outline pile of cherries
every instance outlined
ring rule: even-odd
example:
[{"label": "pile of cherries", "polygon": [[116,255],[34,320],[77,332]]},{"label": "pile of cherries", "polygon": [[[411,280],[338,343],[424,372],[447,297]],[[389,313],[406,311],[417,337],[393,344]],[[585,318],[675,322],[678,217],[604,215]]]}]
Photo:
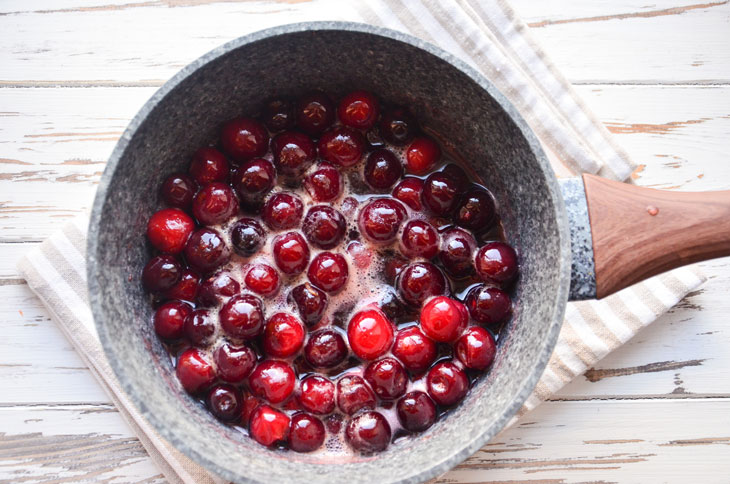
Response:
[{"label": "pile of cherries", "polygon": [[518,274],[517,254],[504,242],[492,193],[469,178],[457,164],[444,162],[439,144],[421,131],[410,110],[400,107],[383,108],[373,94],[356,90],[335,103],[322,91],[308,94],[295,101],[277,100],[267,103],[259,119],[239,117],[224,124],[216,145],[200,148],[193,156],[187,173],[170,174],[160,188],[166,207],[150,216],[146,234],[155,254],[142,270],[142,282],[154,305],[153,327],[174,359],[178,379],[187,392],[200,399],[217,419],[240,428],[261,444],[308,453],[343,441],[359,453],[382,451],[397,437],[426,430],[443,414],[463,399],[476,378],[493,364],[496,349],[494,336],[513,310],[509,292]]}]

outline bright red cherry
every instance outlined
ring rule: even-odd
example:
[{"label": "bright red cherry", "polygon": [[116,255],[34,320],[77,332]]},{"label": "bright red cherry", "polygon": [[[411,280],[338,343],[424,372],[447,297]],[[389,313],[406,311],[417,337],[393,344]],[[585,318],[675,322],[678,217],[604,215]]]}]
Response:
[{"label": "bright red cherry", "polygon": [[303,204],[301,199],[293,193],[287,192],[279,192],[269,197],[264,204],[262,212],[262,218],[265,224],[273,230],[281,230],[294,228],[298,226],[303,214]]},{"label": "bright red cherry", "polygon": [[346,220],[340,212],[328,205],[318,205],[309,209],[304,219],[302,226],[302,230],[309,242],[321,249],[330,249],[336,247],[342,240],[344,236],[346,227]]},{"label": "bright red cherry", "polygon": [[423,188],[423,179],[412,177],[406,177],[396,185],[392,192],[393,197],[399,200],[412,209],[418,211],[422,210],[421,196]]},{"label": "bright red cherry", "polygon": [[232,175],[232,184],[246,209],[250,211],[260,207],[262,201],[275,185],[276,179],[276,170],[271,162],[261,158],[256,158],[242,164]]},{"label": "bright red cherry", "polygon": [[171,290],[181,280],[182,274],[182,269],[179,262],[173,256],[164,254],[151,258],[142,270],[142,282],[145,289],[151,292],[159,292]]},{"label": "bright red cherry", "polygon": [[291,232],[275,237],[272,244],[274,260],[279,270],[288,275],[295,275],[301,273],[308,266],[310,255],[310,250],[303,236],[296,232]]},{"label": "bright red cherry", "polygon": [[321,92],[316,91],[303,96],[298,102],[296,108],[296,120],[299,127],[308,134],[316,136],[322,133],[334,122],[335,116],[335,106],[331,99],[325,94]]},{"label": "bright red cherry", "polygon": [[315,202],[326,202],[331,201],[337,198],[341,191],[341,176],[338,170],[329,164],[323,163],[313,172],[308,175],[305,179],[305,187]]},{"label": "bright red cherry", "polygon": [[364,179],[369,186],[377,190],[388,190],[400,179],[403,174],[403,166],[394,153],[386,149],[377,149],[368,156],[364,169]]},{"label": "bright red cherry", "polygon": [[240,390],[228,384],[219,384],[212,387],[208,392],[206,399],[206,405],[213,415],[220,420],[228,422],[240,419],[242,404],[242,398]]},{"label": "bright red cherry", "polygon": [[459,189],[458,184],[454,178],[442,172],[436,172],[428,176],[425,180],[421,198],[423,205],[433,214],[439,216],[446,216],[452,213],[459,199]]},{"label": "bright red cherry", "polygon": [[345,375],[338,380],[336,389],[337,393],[337,405],[342,412],[348,415],[352,415],[361,409],[366,408],[374,408],[376,403],[376,396],[372,390],[362,377],[355,375]]},{"label": "bright red cherry", "polygon": [[435,228],[427,222],[420,220],[410,220],[405,224],[401,238],[401,249],[404,255],[412,258],[419,257],[430,259],[434,257],[438,253],[439,247],[439,235]]},{"label": "bright red cherry", "polygon": [[250,348],[246,346],[235,346],[229,343],[224,343],[213,352],[213,357],[216,367],[217,375],[221,380],[232,383],[240,383],[249,375],[256,365],[256,353]]},{"label": "bright red cherry", "polygon": [[396,399],[404,394],[406,390],[408,382],[408,376],[402,364],[394,358],[387,357],[371,363],[366,368],[364,372],[364,377],[379,398],[386,400]]},{"label": "bright red cherry", "polygon": [[438,162],[441,156],[441,151],[439,145],[430,138],[424,137],[420,137],[413,140],[407,150],[406,155],[406,171],[411,174],[418,175],[424,175],[433,169]]},{"label": "bright red cherry", "polygon": [[469,314],[466,307],[460,302],[445,296],[438,296],[429,300],[422,308],[420,316],[420,323],[424,333],[430,338],[437,342],[450,343],[454,342],[461,334],[468,325]]},{"label": "bright red cherry", "polygon": [[473,187],[464,194],[456,206],[454,216],[454,222],[458,225],[477,232],[483,232],[487,230],[492,226],[495,219],[496,211],[494,200],[490,192],[480,187]]},{"label": "bright red cherry", "polygon": [[311,334],[304,349],[305,360],[312,366],[316,368],[332,368],[337,366],[344,361],[348,354],[347,346],[343,338],[338,331],[332,328],[324,328]]},{"label": "bright red cherry", "polygon": [[303,324],[293,315],[287,313],[279,312],[271,316],[268,321],[265,328],[263,338],[263,348],[268,356],[282,358],[286,358],[295,354],[301,349],[304,343],[305,331]]},{"label": "bright red cherry", "polygon": [[274,162],[281,173],[287,177],[298,177],[310,167],[316,158],[317,153],[315,144],[307,135],[294,131],[288,131],[280,134],[273,138],[271,146]]},{"label": "bright red cherry", "polygon": [[392,242],[396,237],[401,225],[407,216],[407,212],[404,206],[396,200],[391,198],[380,198],[369,201],[360,211],[358,219],[359,226],[363,234],[371,241],[376,243],[385,244]]},{"label": "bright red cherry", "polygon": [[348,167],[353,165],[359,161],[362,157],[366,142],[361,133],[345,126],[334,128],[326,132],[321,136],[318,146],[320,156],[325,160],[339,166]]},{"label": "bright red cherry", "polygon": [[286,414],[267,405],[259,405],[252,413],[250,417],[249,430],[251,437],[257,442],[265,446],[271,446],[280,442],[285,442],[288,440],[290,424],[290,419]]},{"label": "bright red cherry", "polygon": [[175,285],[163,293],[164,299],[177,299],[190,302],[194,302],[196,300],[199,288],[200,278],[196,273],[191,270],[187,269],[182,271],[180,279]]},{"label": "bright red cherry", "polygon": [[301,392],[299,396],[300,403],[304,409],[315,414],[322,415],[328,414],[334,411],[335,407],[335,386],[333,382],[327,378],[319,375],[312,375],[301,381]]},{"label": "bright red cherry", "polygon": [[436,407],[432,399],[426,393],[418,391],[414,391],[407,394],[398,401],[396,408],[399,421],[405,429],[414,432],[420,432],[429,428],[435,421],[437,416]]},{"label": "bright red cherry", "polygon": [[221,235],[215,230],[207,228],[202,228],[195,231],[190,237],[183,252],[188,263],[193,269],[202,273],[210,273],[230,260],[231,253],[230,249],[226,244]]},{"label": "bright red cherry", "polygon": [[273,404],[277,404],[286,400],[293,393],[296,381],[296,377],[293,369],[285,362],[273,360],[267,360],[258,364],[254,369],[249,376],[249,387],[254,395],[264,399]]},{"label": "bright red cherry", "polygon": [[176,208],[167,208],[159,211],[152,215],[149,220],[147,226],[147,236],[153,246],[163,253],[177,254],[182,252],[188,239],[195,228],[195,224],[191,217],[181,210]]},{"label": "bright red cherry", "polygon": [[170,301],[157,308],[153,318],[153,322],[155,331],[161,338],[169,340],[177,339],[182,337],[185,318],[192,312],[192,308],[186,303],[179,301]]},{"label": "bright red cherry", "polygon": [[211,364],[203,352],[195,348],[189,348],[182,353],[177,359],[176,372],[177,377],[186,391],[191,394],[196,394],[209,387],[215,380],[215,372]]},{"label": "bright red cherry", "polygon": [[278,292],[280,285],[280,279],[276,270],[267,264],[256,263],[251,265],[247,271],[244,280],[246,287],[255,293],[265,297],[270,297],[274,295]]},{"label": "bright red cherry", "polygon": [[426,382],[429,395],[436,403],[442,406],[452,406],[462,400],[468,391],[469,387],[469,381],[464,371],[454,364],[450,362],[443,362],[437,364],[429,371]]},{"label": "bright red cherry", "polygon": [[220,182],[212,182],[202,188],[196,195],[193,200],[192,211],[194,216],[201,224],[212,225],[224,223],[238,212],[239,204],[238,198],[232,188],[227,184]]},{"label": "bright red cherry", "polygon": [[228,177],[230,169],[229,164],[224,155],[219,151],[211,147],[205,147],[196,151],[193,156],[189,169],[189,173],[199,185],[206,185],[212,182],[221,181],[225,181]]},{"label": "bright red cherry", "polygon": [[373,360],[381,356],[387,352],[392,345],[394,336],[394,331],[392,322],[379,309],[366,309],[355,314],[351,319],[348,325],[347,333],[350,346],[355,354],[360,358],[367,361]]},{"label": "bright red cherry", "polygon": [[472,318],[482,324],[494,324],[503,321],[511,313],[511,300],[508,294],[504,291],[497,288],[480,285],[473,288],[467,293],[466,304]]},{"label": "bright red cherry", "polygon": [[223,150],[232,158],[238,162],[243,162],[253,158],[262,156],[268,151],[269,136],[264,126],[260,123],[252,119],[244,118],[236,118],[227,122],[223,127],[220,140]]},{"label": "bright red cherry", "polygon": [[307,282],[293,288],[289,294],[291,301],[293,301],[297,308],[300,316],[307,325],[313,325],[319,322],[327,306],[327,296],[325,292]]},{"label": "bright red cherry", "polygon": [[483,328],[477,326],[473,326],[468,328],[464,334],[460,337],[455,346],[456,355],[465,367],[477,370],[485,370],[491,365],[495,357],[496,351],[496,345],[494,339],[491,334]]},{"label": "bright red cherry", "polygon": [[166,178],[161,187],[161,195],[164,202],[170,206],[183,209],[189,209],[198,186],[193,179],[187,175],[179,173],[175,173]]},{"label": "bright red cherry", "polygon": [[289,448],[297,452],[311,452],[318,449],[323,445],[325,438],[325,428],[323,423],[317,418],[311,415],[304,413],[297,413],[291,419],[289,439]]},{"label": "bright red cherry", "polygon": [[393,355],[399,359],[407,369],[415,373],[419,373],[428,369],[435,360],[437,355],[437,348],[435,343],[422,333],[421,329],[417,326],[412,326],[399,331],[396,336],[392,351]]},{"label": "bright red cherry", "polygon": [[349,271],[347,262],[344,257],[340,254],[329,252],[321,252],[314,257],[307,272],[308,277],[312,284],[329,293],[334,293],[340,290],[344,286],[347,281]]},{"label": "bright red cherry", "polygon": [[510,282],[516,277],[518,270],[517,254],[513,248],[504,242],[489,242],[480,248],[475,257],[475,265],[476,271],[482,280],[503,284]]},{"label": "bright red cherry", "polygon": [[461,279],[470,275],[473,271],[473,255],[477,246],[475,239],[471,234],[464,230],[459,228],[453,228],[448,230],[442,235],[439,256],[442,265],[447,273],[452,277]]},{"label": "bright red cherry", "polygon": [[340,120],[344,125],[359,129],[369,130],[376,123],[379,113],[379,105],[375,96],[368,91],[360,90],[351,92],[340,101],[338,108],[338,115]]},{"label": "bright red cherry", "polygon": [[259,298],[250,294],[240,294],[230,298],[223,306],[219,313],[220,325],[224,332],[233,337],[237,338],[250,339],[260,335],[263,330],[264,324],[264,319],[263,304]]},{"label": "bright red cherry", "polygon": [[236,253],[244,257],[249,257],[258,252],[264,245],[266,235],[266,231],[257,220],[250,218],[242,218],[233,225],[230,230],[231,242]]},{"label": "bright red cherry", "polygon": [[432,264],[427,262],[417,262],[407,265],[398,276],[396,282],[396,287],[399,295],[403,301],[415,307],[420,307],[425,300],[432,296],[437,296],[447,294],[449,289],[446,278],[439,268]]},{"label": "bright red cherry", "polygon": [[414,117],[406,108],[399,107],[386,111],[383,115],[380,122],[380,135],[388,142],[398,146],[402,146],[410,142],[413,138],[418,129],[417,123]]},{"label": "bright red cherry", "polygon": [[373,411],[370,411],[359,414],[351,419],[346,429],[346,439],[350,446],[356,450],[365,453],[379,452],[387,448],[391,439],[391,430],[387,420],[380,413]]},{"label": "bright red cherry", "polygon": [[205,345],[209,344],[211,339],[215,332],[215,324],[208,310],[204,309],[196,309],[187,316],[184,323],[184,336],[194,345]]},{"label": "bright red cherry", "polygon": [[198,293],[197,302],[203,306],[214,306],[218,304],[225,298],[230,297],[240,292],[240,284],[226,272],[219,272],[205,279],[200,285]]}]

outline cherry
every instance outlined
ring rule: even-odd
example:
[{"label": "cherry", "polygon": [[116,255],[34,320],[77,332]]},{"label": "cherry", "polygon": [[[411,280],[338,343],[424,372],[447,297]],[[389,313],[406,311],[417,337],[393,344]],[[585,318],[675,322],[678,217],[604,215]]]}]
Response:
[{"label": "cherry", "polygon": [[142,274],[142,283],[146,290],[152,292],[158,292],[170,290],[181,280],[182,273],[182,269],[178,261],[172,255],[160,255],[150,259],[143,269]]},{"label": "cherry", "polygon": [[161,195],[164,202],[170,206],[183,209],[188,209],[191,204],[197,188],[195,181],[189,176],[178,172],[167,177],[161,186]]},{"label": "cherry", "polygon": [[344,339],[335,329],[330,328],[326,328],[317,331],[311,334],[304,349],[305,360],[312,366],[316,368],[332,368],[337,366],[344,361],[347,356],[348,352]]},{"label": "cherry", "polygon": [[264,123],[269,130],[273,132],[277,132],[291,128],[294,124],[294,111],[292,103],[287,100],[279,99],[275,99],[270,101],[265,105],[262,117]]},{"label": "cherry", "polygon": [[240,284],[226,272],[219,272],[209,277],[201,283],[198,293],[197,302],[203,306],[214,306],[220,303],[224,297],[230,297],[240,292]]},{"label": "cherry", "polygon": [[374,243],[386,244],[392,242],[396,237],[400,226],[407,216],[407,212],[404,206],[399,202],[391,198],[380,198],[369,201],[360,211],[358,219],[359,226],[363,234]]},{"label": "cherry", "polygon": [[243,162],[253,158],[262,156],[268,151],[269,136],[264,126],[257,121],[247,118],[236,118],[227,122],[223,127],[220,140],[223,150],[232,158],[238,162]]},{"label": "cherry", "polygon": [[472,235],[463,229],[457,228],[453,228],[448,230],[442,235],[439,255],[439,259],[444,269],[451,277],[458,278],[465,278],[473,272],[472,259],[477,246],[476,241]]},{"label": "cherry", "polygon": [[315,202],[326,202],[334,200],[339,196],[341,189],[341,177],[339,171],[330,164],[323,163],[313,172],[305,178],[305,187]]},{"label": "cherry", "polygon": [[466,303],[471,317],[478,322],[484,324],[494,324],[503,321],[509,314],[511,310],[511,300],[508,294],[501,289],[479,285],[471,289],[467,294]]},{"label": "cherry", "polygon": [[248,380],[250,389],[254,395],[264,399],[273,404],[277,404],[286,400],[293,393],[296,381],[296,377],[293,369],[285,362],[273,360],[265,360],[257,365],[251,373]]},{"label": "cherry", "polygon": [[442,172],[436,172],[428,176],[425,180],[421,198],[423,205],[433,214],[439,216],[445,216],[450,214],[454,209],[458,201],[459,192],[457,183],[454,178]]},{"label": "cherry", "polygon": [[295,232],[291,232],[277,236],[272,242],[274,260],[279,270],[288,275],[295,275],[301,273],[306,267],[309,261],[310,255],[309,248],[303,236]]},{"label": "cherry", "polygon": [[191,270],[187,269],[182,271],[181,279],[171,288],[164,292],[164,299],[177,299],[192,302],[196,300],[199,288],[200,277],[194,272]]},{"label": "cherry", "polygon": [[386,260],[385,266],[385,270],[386,282],[393,284],[395,283],[397,277],[404,268],[409,264],[408,260],[400,256],[395,256]]},{"label": "cherry", "polygon": [[496,353],[496,345],[494,339],[490,333],[483,328],[477,326],[473,326],[468,328],[464,334],[460,337],[455,346],[455,351],[458,358],[466,368],[478,370],[486,370],[492,363]]},{"label": "cherry", "polygon": [[405,224],[401,238],[401,249],[404,255],[412,258],[421,257],[428,259],[432,258],[438,253],[439,247],[439,235],[435,228],[427,222],[420,220],[410,220]]},{"label": "cherry", "polygon": [[274,161],[277,167],[282,174],[288,177],[298,177],[311,166],[315,159],[317,154],[316,147],[313,141],[305,134],[295,131],[286,131],[274,137],[271,143],[271,148]]},{"label": "cherry", "polygon": [[319,322],[327,306],[327,296],[325,292],[307,282],[293,288],[289,295],[291,299],[297,307],[300,316],[307,325],[313,325]]},{"label": "cherry", "polygon": [[264,319],[263,304],[259,298],[250,294],[240,294],[230,298],[219,311],[219,318],[221,327],[225,333],[233,337],[238,338],[249,339],[254,338],[261,334],[264,326]]},{"label": "cherry", "polygon": [[475,257],[475,265],[476,271],[480,278],[485,281],[503,284],[510,282],[516,277],[518,270],[517,254],[513,248],[504,242],[489,242],[480,248]]},{"label": "cherry", "polygon": [[183,327],[186,317],[192,312],[192,308],[186,303],[179,301],[170,301],[157,308],[153,317],[153,321],[155,332],[163,339],[173,340],[182,337],[183,333]]},{"label": "cherry", "polygon": [[263,246],[266,236],[266,232],[257,220],[250,218],[243,218],[234,223],[230,230],[231,241],[235,252],[240,256],[249,257],[259,251]]},{"label": "cherry", "polygon": [[454,222],[458,225],[474,231],[481,232],[488,230],[492,225],[494,221],[496,213],[495,203],[491,193],[480,187],[473,187],[464,194],[459,202],[456,206],[454,216]]},{"label": "cherry", "polygon": [[435,265],[427,262],[417,262],[410,264],[404,268],[397,278],[396,283],[396,287],[399,295],[403,301],[412,306],[416,307],[420,307],[425,300],[432,296],[445,295],[449,290],[445,276]]},{"label": "cherry", "polygon": [[376,396],[372,390],[362,377],[355,375],[345,375],[338,380],[336,389],[337,393],[336,400],[339,408],[344,414],[351,415],[364,408],[374,408],[376,403]]},{"label": "cherry", "polygon": [[394,334],[393,324],[379,309],[367,309],[358,312],[353,316],[348,324],[347,333],[350,346],[355,354],[360,358],[367,361],[373,360],[385,354],[390,348],[393,342]]},{"label": "cherry", "polygon": [[399,107],[386,111],[383,115],[380,122],[380,135],[388,142],[398,146],[402,146],[410,142],[418,129],[417,122],[411,113],[406,108]]},{"label": "cherry", "polygon": [[469,382],[465,372],[453,363],[448,361],[436,364],[429,372],[426,381],[428,393],[433,400],[438,404],[442,406],[451,406],[462,400],[466,394],[469,388]]},{"label": "cherry", "polygon": [[346,439],[350,446],[359,451],[365,453],[379,452],[387,448],[391,439],[391,430],[387,420],[380,413],[373,411],[369,411],[360,414],[352,418],[347,426],[345,431]]},{"label": "cherry", "polygon": [[324,133],[319,140],[318,147],[320,156],[325,160],[339,166],[348,167],[353,165],[359,161],[362,157],[366,142],[363,136],[359,132],[347,127],[342,126],[334,128]]},{"label": "cherry", "polygon": [[302,97],[297,104],[296,111],[296,120],[299,127],[304,131],[311,135],[318,135],[325,131],[334,121],[335,115],[335,109],[334,104],[328,96],[321,92],[315,91]]},{"label": "cherry", "polygon": [[225,222],[237,213],[239,205],[238,199],[232,188],[228,185],[221,182],[213,182],[203,187],[196,195],[193,201],[192,210],[194,217],[202,224],[210,225],[219,224]]},{"label": "cherry", "polygon": [[426,393],[419,391],[415,391],[407,394],[398,401],[396,408],[399,421],[405,429],[414,432],[419,432],[428,429],[435,421],[437,416],[436,411],[436,407],[432,399]]},{"label": "cherry", "polygon": [[317,418],[311,415],[304,413],[297,413],[291,418],[291,422],[289,438],[289,447],[296,452],[311,452],[321,447],[325,439],[325,428],[323,423]]},{"label": "cherry", "polygon": [[189,348],[178,357],[176,367],[176,374],[178,379],[186,391],[191,394],[196,394],[210,386],[215,380],[215,373],[213,368],[204,353],[195,348]]},{"label": "cherry", "polygon": [[371,187],[377,190],[388,190],[400,179],[403,174],[403,168],[401,163],[392,151],[385,149],[377,149],[368,156],[364,169],[364,178],[366,182]]},{"label": "cherry", "polygon": [[412,209],[418,211],[422,210],[421,196],[424,183],[422,179],[411,177],[406,177],[396,185],[392,192],[392,196],[405,204]]},{"label": "cherry", "polygon": [[381,298],[378,304],[378,306],[391,321],[396,320],[403,316],[406,312],[406,308],[404,306],[398,299],[394,290],[388,288],[385,293]]},{"label": "cherry", "polygon": [[273,230],[277,230],[290,229],[298,226],[303,214],[303,202],[298,196],[290,192],[279,192],[269,197],[264,204],[262,212],[262,218],[265,224]]},{"label": "cherry", "polygon": [[215,324],[210,315],[209,311],[205,309],[196,309],[187,316],[184,322],[184,334],[189,341],[195,345],[205,345],[209,343],[211,338],[215,332]]},{"label": "cherry", "polygon": [[231,252],[220,234],[215,230],[208,228],[202,228],[195,231],[190,237],[187,243],[184,251],[185,257],[189,265],[195,270],[204,273],[209,273],[229,261]]},{"label": "cherry", "polygon": [[279,312],[271,316],[268,321],[265,328],[263,338],[263,348],[268,356],[282,358],[286,358],[295,354],[302,348],[305,336],[305,330],[303,324],[294,316],[287,313]]},{"label": "cherry", "polygon": [[327,378],[319,375],[312,375],[301,381],[301,392],[299,396],[300,403],[304,409],[315,414],[323,415],[333,412],[335,408],[335,386],[333,382]]},{"label": "cherry", "polygon": [[225,181],[228,177],[230,168],[228,162],[223,154],[214,148],[210,147],[204,147],[196,151],[193,156],[189,169],[189,173],[195,180],[198,184],[203,185],[218,181]]},{"label": "cherry", "polygon": [[217,384],[209,389],[206,399],[206,404],[211,413],[217,418],[222,421],[232,421],[240,419],[242,404],[242,396],[240,391],[234,386],[227,384]]},{"label": "cherry", "polygon": [[405,166],[408,173],[416,175],[424,175],[430,171],[438,162],[441,156],[441,150],[438,144],[430,138],[424,137],[418,137],[413,140],[406,151],[406,161]]},{"label": "cherry", "polygon": [[338,115],[341,122],[345,125],[354,128],[366,130],[372,128],[376,122],[379,114],[379,105],[375,96],[368,91],[358,90],[347,94],[340,102],[338,108]]},{"label": "cherry", "polygon": [[307,273],[308,278],[314,285],[327,292],[334,293],[340,290],[344,286],[347,281],[349,272],[348,265],[345,258],[340,254],[329,252],[321,252],[315,256],[309,266]]},{"label": "cherry", "polygon": [[437,355],[437,349],[436,344],[422,333],[421,329],[417,326],[412,326],[399,331],[396,336],[392,351],[393,355],[399,359],[407,369],[415,373],[419,373],[428,369],[435,360]]},{"label": "cherry", "polygon": [[460,193],[469,188],[469,178],[462,168],[455,164],[449,163],[440,171],[452,178],[457,184]]},{"label": "cherry", "polygon": [[366,368],[364,372],[364,378],[371,386],[378,397],[385,400],[390,400],[395,399],[401,396],[405,393],[408,382],[408,376],[402,364],[394,358],[387,357],[371,363]]},{"label": "cherry", "polygon": [[155,248],[164,253],[175,254],[182,252],[188,239],[195,228],[195,224],[191,217],[181,210],[177,208],[167,208],[154,213],[150,218],[147,225],[147,236],[150,242]]},{"label": "cherry", "polygon": [[271,162],[261,158],[256,158],[242,164],[232,175],[232,184],[244,205],[250,210],[258,208],[266,195],[270,192],[276,181],[276,170]]},{"label": "cherry", "polygon": [[265,297],[270,297],[274,295],[278,292],[280,285],[280,279],[276,270],[269,265],[257,263],[250,266],[247,271],[245,276],[244,281],[248,289],[255,293]]},{"label": "cherry", "polygon": [[213,357],[216,367],[218,378],[229,383],[240,383],[249,375],[256,365],[256,353],[250,348],[246,346],[235,346],[229,343],[224,343],[213,352]]},{"label": "cherry", "polygon": [[308,241],[317,247],[323,249],[331,249],[338,245],[344,237],[346,226],[345,219],[341,213],[332,207],[325,205],[318,205],[309,209],[305,217],[302,225],[302,229]]},{"label": "cherry", "polygon": [[423,306],[420,316],[420,323],[424,333],[430,338],[437,342],[450,343],[456,341],[468,325],[469,315],[467,308],[460,302],[445,296],[438,296],[431,299]]},{"label": "cherry", "polygon": [[251,413],[249,427],[249,431],[252,438],[257,442],[265,446],[271,446],[278,442],[283,442],[287,441],[289,435],[290,419],[286,414],[267,405],[260,405]]}]

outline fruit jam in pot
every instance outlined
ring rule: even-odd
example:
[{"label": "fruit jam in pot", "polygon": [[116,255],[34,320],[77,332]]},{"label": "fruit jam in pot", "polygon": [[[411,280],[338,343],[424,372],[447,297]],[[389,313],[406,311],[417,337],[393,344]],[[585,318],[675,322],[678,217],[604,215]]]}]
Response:
[{"label": "fruit jam in pot", "polygon": [[154,252],[140,276],[155,308],[152,325],[171,355],[181,385],[220,421],[239,429],[262,445],[302,452],[381,452],[394,441],[425,430],[463,400],[476,379],[489,370],[497,350],[494,338],[512,313],[511,293],[518,275],[517,253],[505,241],[493,195],[441,149],[441,144],[422,130],[407,107],[383,106],[372,93],[352,91],[336,104],[324,92],[314,91],[294,101],[276,100],[267,103],[258,119],[241,117],[226,122],[216,143],[194,152],[187,173],[170,174],[159,189],[164,207],[150,217],[146,234]]}]

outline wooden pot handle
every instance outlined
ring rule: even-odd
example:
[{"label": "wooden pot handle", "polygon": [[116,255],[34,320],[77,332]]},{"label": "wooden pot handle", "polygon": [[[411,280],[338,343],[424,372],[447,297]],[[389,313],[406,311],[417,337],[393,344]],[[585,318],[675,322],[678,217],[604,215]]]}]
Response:
[{"label": "wooden pot handle", "polygon": [[640,187],[610,180],[586,173],[583,178],[593,241],[597,297],[602,298],[635,283],[668,270],[699,261],[730,255],[730,191],[692,192],[664,191]]}]

